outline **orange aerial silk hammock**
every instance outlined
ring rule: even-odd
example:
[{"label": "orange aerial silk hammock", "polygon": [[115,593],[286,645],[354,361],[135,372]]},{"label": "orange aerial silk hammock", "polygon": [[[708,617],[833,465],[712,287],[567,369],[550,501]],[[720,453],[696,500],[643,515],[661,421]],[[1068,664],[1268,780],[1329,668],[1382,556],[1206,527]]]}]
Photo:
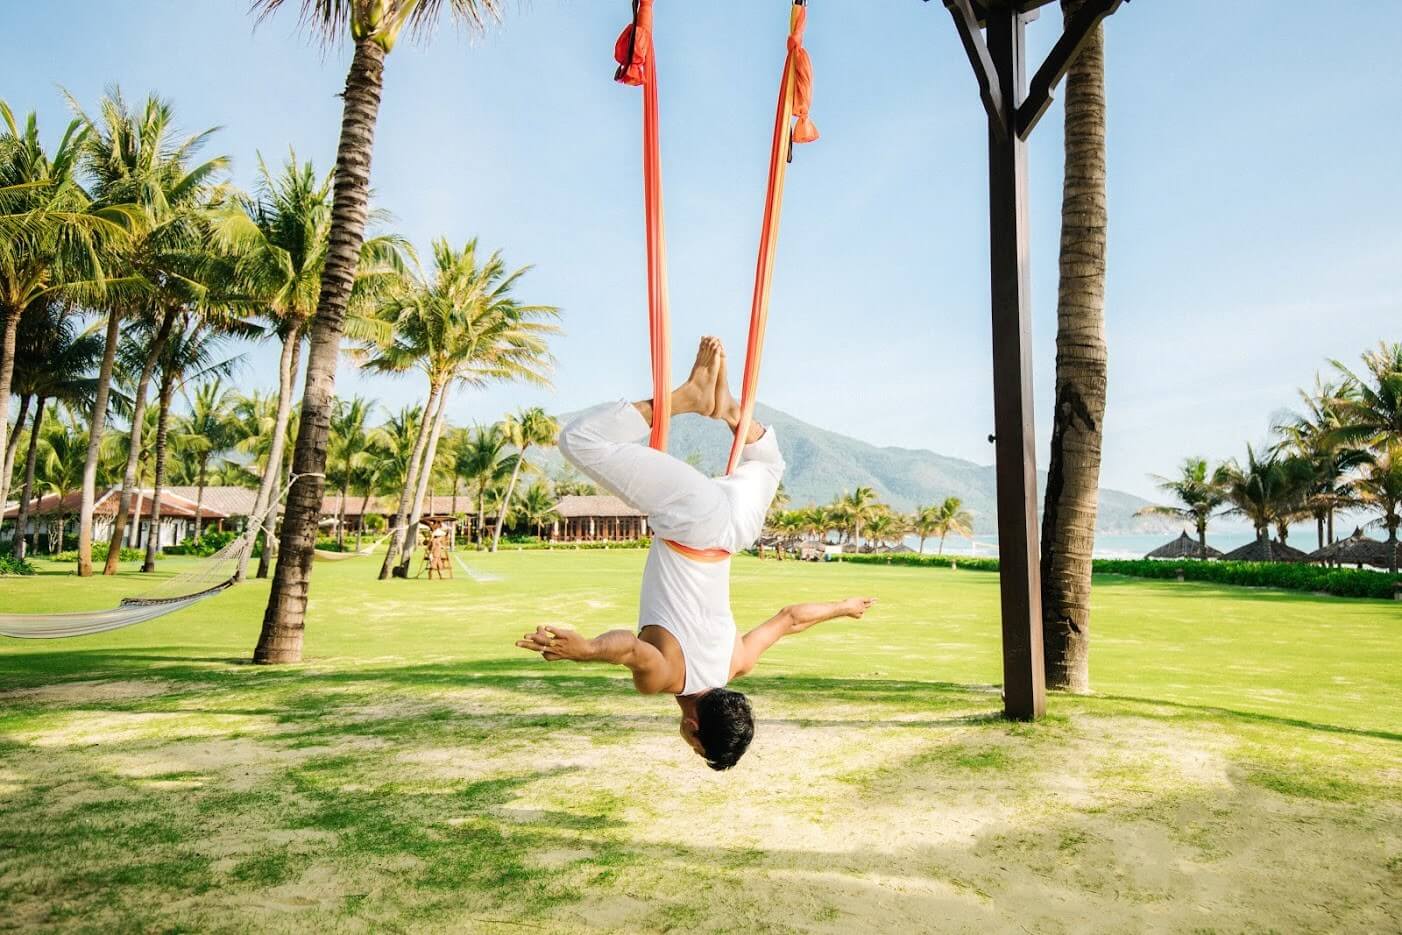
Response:
[{"label": "orange aerial silk hammock", "polygon": [[[650,445],[657,450],[666,450],[670,415],[670,337],[655,50],[653,42],[653,0],[633,0],[634,21],[624,29],[615,45],[616,81],[643,88],[643,166],[650,346],[654,412]],[[741,411],[725,472],[730,475],[738,464],[755,408],[787,168],[794,144],[812,142],[820,137],[809,116],[812,93],[812,64],[803,43],[806,21],[806,0],[795,0],[792,6],[786,56],[779,93],[755,277],[740,403]],[[717,561],[729,555],[723,550],[698,550],[668,542],[675,551],[701,561]]]}]

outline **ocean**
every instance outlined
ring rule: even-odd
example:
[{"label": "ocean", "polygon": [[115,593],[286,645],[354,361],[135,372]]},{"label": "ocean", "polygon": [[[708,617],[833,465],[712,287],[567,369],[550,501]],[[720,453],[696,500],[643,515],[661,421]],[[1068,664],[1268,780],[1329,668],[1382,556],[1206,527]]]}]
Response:
[{"label": "ocean", "polygon": [[[1093,554],[1097,558],[1130,559],[1142,558],[1149,552],[1177,537],[1177,533],[1136,534],[1098,533]],[[945,541],[944,554],[997,557],[997,535],[976,535],[972,539],[952,536]],[[1232,529],[1216,533],[1209,527],[1207,539],[1209,545],[1225,553],[1253,541],[1254,535],[1250,530]],[[1309,552],[1318,547],[1313,527],[1292,528],[1288,543]],[[933,554],[940,548],[937,540],[926,540],[925,553]],[[905,538],[905,545],[914,550],[919,549],[919,538],[914,536]]]}]

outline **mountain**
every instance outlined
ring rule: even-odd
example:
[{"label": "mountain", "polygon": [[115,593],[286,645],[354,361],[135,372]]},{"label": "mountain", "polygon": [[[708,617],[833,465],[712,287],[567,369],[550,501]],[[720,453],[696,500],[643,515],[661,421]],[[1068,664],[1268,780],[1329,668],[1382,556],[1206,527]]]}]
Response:
[{"label": "mountain", "polygon": [[[905,512],[956,495],[973,515],[978,533],[994,532],[995,502],[995,468],[925,450],[877,446],[815,426],[762,404],[757,407],[757,419],[775,429],[788,467],[784,482],[792,507],[828,502],[841,493],[863,485],[873,487],[884,501]],[[695,416],[682,416],[673,421],[669,450],[707,473],[718,474],[723,470],[731,435],[719,422]],[[1167,528],[1161,519],[1134,516],[1148,501],[1121,491],[1101,489],[1098,528],[1101,532],[1151,532]],[[554,478],[572,472],[555,449],[531,457]],[[1039,503],[1046,475],[1039,472]],[[574,413],[559,416],[563,425]]]}]

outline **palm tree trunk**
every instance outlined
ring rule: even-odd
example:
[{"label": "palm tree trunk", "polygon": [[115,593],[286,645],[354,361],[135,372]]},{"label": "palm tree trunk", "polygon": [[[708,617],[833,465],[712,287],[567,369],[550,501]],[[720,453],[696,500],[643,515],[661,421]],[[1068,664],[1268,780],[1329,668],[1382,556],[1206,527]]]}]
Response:
[{"label": "palm tree trunk", "polygon": [[141,453],[141,437],[143,433],[147,391],[159,357],[162,352],[176,317],[175,309],[169,309],[162,313],[161,324],[148,349],[135,391],[130,432],[130,444],[123,482],[103,573],[109,577],[117,573],[121,541],[131,514],[132,489],[136,486]]},{"label": "palm tree trunk", "polygon": [[[263,533],[263,545],[255,575],[256,579],[266,579],[270,571],[275,537],[281,510],[280,503],[271,503]],[[284,470],[283,465],[279,464],[275,472],[275,482],[278,490],[284,482]]]},{"label": "palm tree trunk", "polygon": [[344,551],[344,533],[345,511],[349,483],[348,479],[349,475],[348,469],[346,478],[343,482],[340,489],[337,518],[337,545],[339,550]]},{"label": "palm tree trunk", "polygon": [[380,581],[389,578],[405,545],[411,498],[418,487],[418,479],[424,454],[437,410],[437,403],[442,390],[431,381],[429,393],[423,409],[423,414],[411,453],[403,488],[401,490],[391,537],[379,576]]},{"label": "palm tree trunk", "polygon": [[175,382],[171,377],[163,375],[159,399],[159,408],[155,449],[155,472],[153,486],[151,532],[148,539],[142,573],[154,572],[156,567],[156,557],[159,547],[162,494],[166,471],[168,422]]},{"label": "palm tree trunk", "polygon": [[1199,519],[1196,524],[1196,530],[1198,535],[1199,553],[1199,558],[1204,561],[1208,559],[1207,543],[1205,539],[1207,524],[1206,519]]},{"label": "palm tree trunk", "polygon": [[[3,329],[0,338],[0,401],[3,401],[7,411],[12,386],[18,329],[23,311],[20,307],[6,308]],[[9,452],[9,426],[7,418],[0,417],[0,452]],[[22,422],[22,418],[15,425],[15,434],[18,435]]]},{"label": "palm tree trunk", "polygon": [[[9,437],[4,449],[3,463],[0,467],[0,506],[8,501],[9,485],[13,474],[14,462],[17,452],[21,429],[27,417],[29,408],[33,398],[31,394],[21,394],[19,407],[15,424],[15,430]],[[0,514],[0,528],[3,528],[3,516]]]},{"label": "palm tree trunk", "polygon": [[[1107,378],[1107,356],[1104,328],[1106,239],[1107,222],[1103,27],[1097,26],[1090,34],[1067,76],[1065,129],[1065,175],[1063,192],[1055,399],[1042,532],[1042,603],[1047,687],[1078,692],[1089,691],[1088,669],[1091,577]],[[1085,0],[1062,0],[1063,17],[1070,19]]]},{"label": "palm tree trunk", "polygon": [[938,551],[937,550],[937,554],[942,556],[945,543],[946,534],[940,536]]},{"label": "palm tree trunk", "polygon": [[525,454],[530,445],[525,445],[519,453],[504,497],[499,508],[492,545],[490,551],[495,553],[498,549],[505,519],[510,508],[510,504],[522,465],[525,463]]},{"label": "palm tree trunk", "polygon": [[327,440],[344,319],[366,227],[374,133],[381,99],[385,50],[372,39],[358,38],[345,86],[342,127],[338,147],[329,249],[322,277],[318,309],[312,325],[310,353],[293,469],[298,478],[289,493],[281,537],[282,546],[254,659],[256,663],[283,663],[300,661],[308,589],[325,479]]},{"label": "palm tree trunk", "polygon": [[[15,558],[22,561],[26,555],[26,547],[25,534],[29,519],[29,509],[33,491],[39,439],[46,400],[42,395],[38,397],[26,454],[25,471],[16,523],[13,550]],[[17,420],[15,434],[17,438],[23,422]]]},{"label": "palm tree trunk", "polygon": [[433,420],[430,438],[420,469],[417,487],[413,501],[413,507],[404,541],[403,557],[399,566],[406,575],[417,543],[417,527],[422,516],[425,496],[428,490],[439,441],[444,426],[450,387],[445,386],[440,394]]},{"label": "palm tree trunk", "polygon": [[485,493],[486,485],[484,481],[478,484],[477,497],[477,512],[474,525],[474,544],[476,549],[480,551],[485,527]]},{"label": "palm tree trunk", "polygon": [[201,541],[202,533],[202,507],[207,477],[207,471],[208,455],[200,456],[197,480],[197,492],[194,541],[197,545]]},{"label": "palm tree trunk", "polygon": [[120,313],[114,309],[108,312],[103,359],[100,365],[91,418],[89,422],[89,438],[80,495],[78,557],[77,575],[84,577],[92,575],[93,512],[96,500],[96,481],[116,353],[120,337]]},{"label": "palm tree trunk", "polygon": [[[295,379],[300,359],[301,327],[293,329],[284,339],[279,359],[278,400],[266,466],[255,499],[252,516],[263,520],[279,485],[278,479],[286,444],[286,432],[292,406]],[[252,551],[250,547],[241,554],[235,580],[244,580]],[[264,555],[269,552],[265,544]],[[267,528],[276,528],[274,523]]]},{"label": "palm tree trunk", "polygon": [[1336,541],[1334,530],[1334,515],[1335,511],[1333,507],[1329,508],[1327,516],[1327,534],[1330,545]]},{"label": "palm tree trunk", "polygon": [[919,545],[918,554],[923,555],[923,551],[926,543],[926,536],[922,534],[919,538]]},{"label": "palm tree trunk", "polygon": [[368,502],[371,495],[368,485],[362,498],[362,502],[359,519],[356,532],[356,549],[358,552],[361,548],[362,536],[366,520],[366,512],[368,508]]}]

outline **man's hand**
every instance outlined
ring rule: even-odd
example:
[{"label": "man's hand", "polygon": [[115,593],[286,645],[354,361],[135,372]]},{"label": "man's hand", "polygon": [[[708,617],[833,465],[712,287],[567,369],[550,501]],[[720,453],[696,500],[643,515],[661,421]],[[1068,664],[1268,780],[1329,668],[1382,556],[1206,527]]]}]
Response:
[{"label": "man's hand", "polygon": [[538,626],[534,633],[526,634],[514,644],[521,648],[540,653],[546,661],[568,660],[579,662],[589,661],[594,658],[592,641],[584,637],[575,630],[544,626]]}]

